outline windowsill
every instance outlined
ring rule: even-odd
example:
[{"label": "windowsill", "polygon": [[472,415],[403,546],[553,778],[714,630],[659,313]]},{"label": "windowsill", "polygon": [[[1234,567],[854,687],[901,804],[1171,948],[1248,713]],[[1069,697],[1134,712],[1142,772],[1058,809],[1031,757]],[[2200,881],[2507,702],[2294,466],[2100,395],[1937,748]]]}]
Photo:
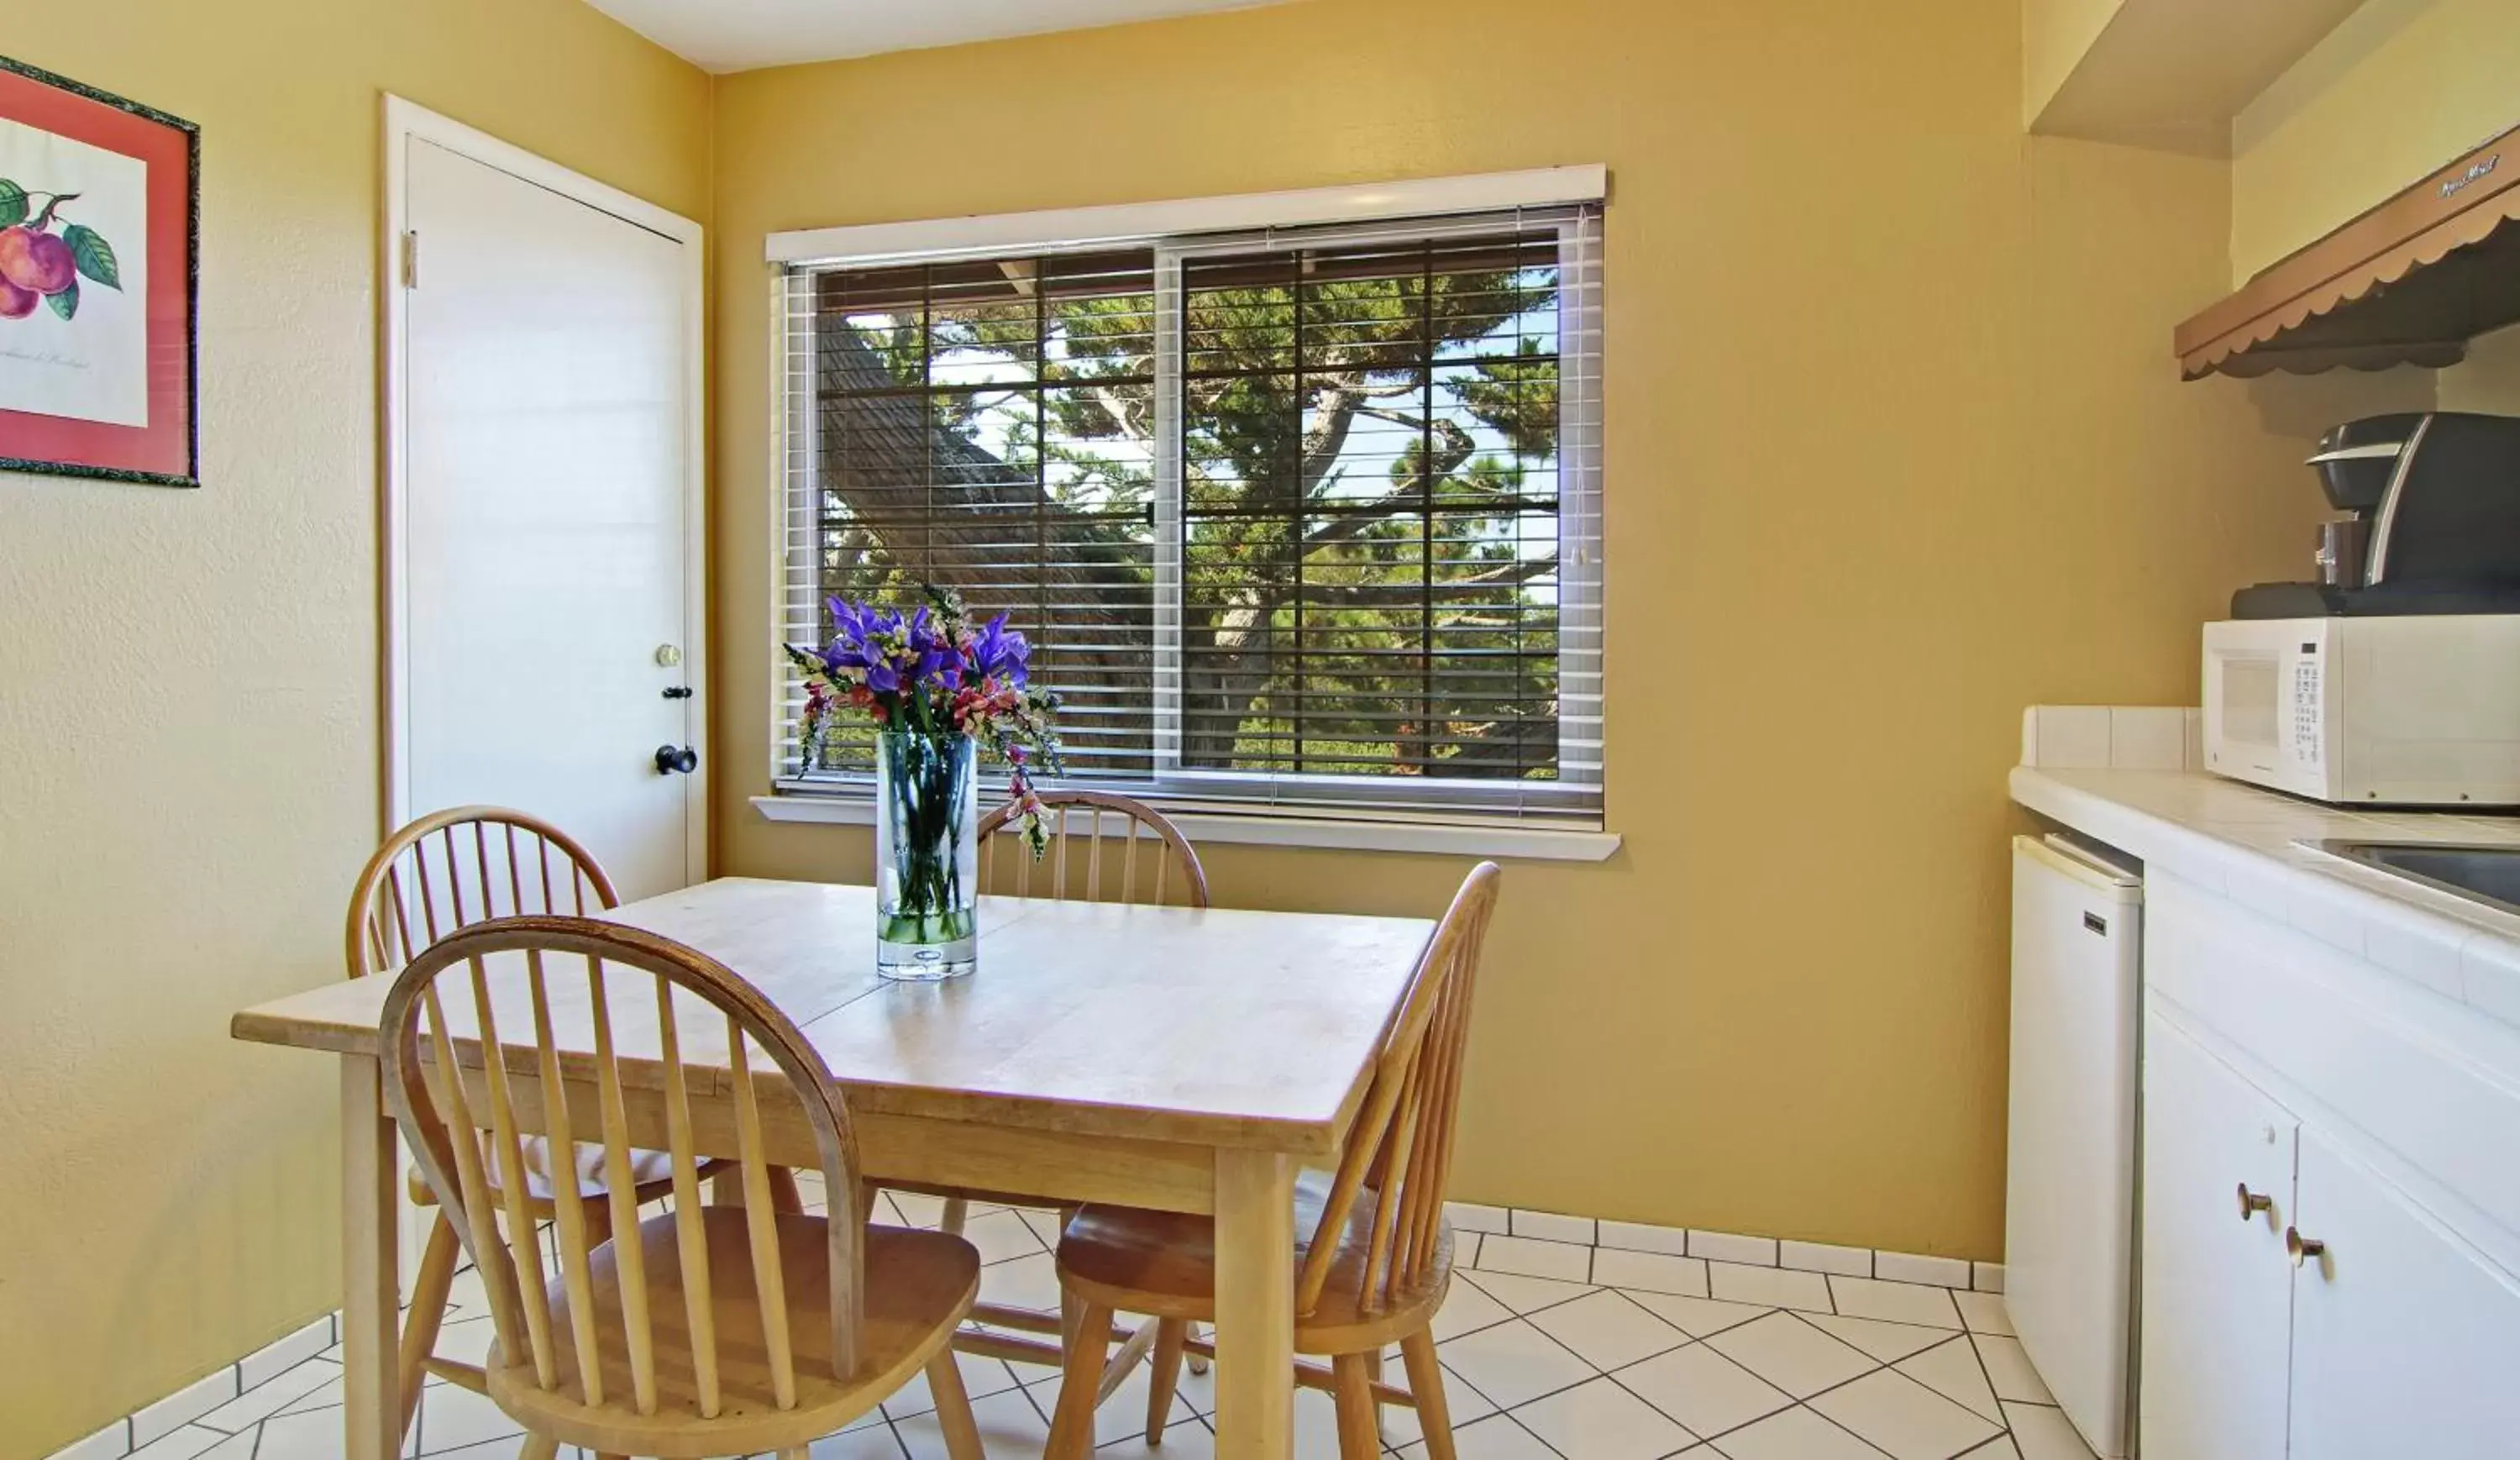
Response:
[{"label": "windowsill", "polygon": [[[1518,827],[1166,812],[1167,816],[1192,843],[1256,844],[1350,850],[1451,854],[1549,861],[1600,862],[1611,856],[1622,845],[1619,834]],[[873,826],[873,799],[858,796],[785,795],[753,797],[752,804],[765,819],[786,823]]]}]

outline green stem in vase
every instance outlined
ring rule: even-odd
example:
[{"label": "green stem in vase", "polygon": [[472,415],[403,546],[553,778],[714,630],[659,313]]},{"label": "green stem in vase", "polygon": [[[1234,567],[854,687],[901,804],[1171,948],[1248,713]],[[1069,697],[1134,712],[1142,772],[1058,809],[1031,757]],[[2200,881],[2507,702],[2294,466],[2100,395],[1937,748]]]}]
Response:
[{"label": "green stem in vase", "polygon": [[976,931],[976,915],[966,903],[959,834],[968,815],[969,745],[966,737],[916,730],[892,731],[887,738],[895,842],[893,849],[899,903],[883,925],[883,937],[892,942],[940,943],[970,937]]}]

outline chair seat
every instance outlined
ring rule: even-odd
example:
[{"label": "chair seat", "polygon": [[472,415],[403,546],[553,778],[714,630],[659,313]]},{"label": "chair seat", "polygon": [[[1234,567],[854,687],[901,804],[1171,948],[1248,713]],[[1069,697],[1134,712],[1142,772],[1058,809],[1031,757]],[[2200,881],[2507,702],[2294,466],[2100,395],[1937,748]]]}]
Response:
[{"label": "chair seat", "polygon": [[[1215,1320],[1215,1223],[1206,1216],[1089,1204],[1067,1224],[1056,1255],[1061,1284],[1095,1302],[1127,1311],[1196,1321]],[[1449,1289],[1455,1239],[1448,1223],[1441,1223],[1427,1280],[1415,1290],[1386,1295],[1378,1307],[1366,1307],[1361,1294],[1378,1204],[1376,1192],[1362,1191],[1340,1229],[1327,1286],[1314,1312],[1296,1316],[1296,1348],[1308,1354],[1333,1354],[1372,1348],[1424,1325]],[[1333,1177],[1326,1172],[1304,1172],[1296,1180],[1290,1276],[1304,1263],[1329,1196]]]},{"label": "chair seat", "polygon": [[721,1384],[721,1411],[713,1418],[698,1418],[691,1327],[672,1215],[651,1217],[638,1230],[656,1353],[657,1414],[638,1414],[627,1353],[616,1242],[596,1247],[589,1261],[605,1403],[588,1405],[576,1365],[570,1299],[561,1278],[548,1285],[560,1389],[539,1389],[530,1353],[512,1360],[495,1343],[484,1364],[490,1396],[533,1433],[596,1450],[675,1460],[779,1449],[828,1435],[877,1406],[945,1347],[977,1295],[980,1264],[975,1248],[948,1234],[871,1225],[866,1228],[864,1321],[860,1374],[849,1382],[832,1378],[828,1231],[824,1217],[781,1213],[775,1220],[798,1399],[793,1409],[780,1410],[773,1395],[743,1209],[709,1208],[704,1216],[708,1278]]},{"label": "chair seat", "polygon": [[[629,1163],[641,1205],[669,1194],[672,1174],[671,1158],[667,1153],[633,1148],[629,1153]],[[527,1175],[526,1196],[539,1209],[547,1209],[552,1201],[551,1144],[547,1136],[533,1135],[520,1139]],[[608,1190],[605,1177],[605,1152],[601,1146],[581,1142],[576,1145],[576,1184],[581,1199],[602,1198]],[[416,1164],[407,1170],[407,1188],[414,1205],[432,1206],[437,1200],[421,1169]],[[487,1174],[494,1194],[502,1190],[496,1143],[492,1143]],[[707,1179],[726,1163],[703,1160],[697,1168],[701,1179]]]}]

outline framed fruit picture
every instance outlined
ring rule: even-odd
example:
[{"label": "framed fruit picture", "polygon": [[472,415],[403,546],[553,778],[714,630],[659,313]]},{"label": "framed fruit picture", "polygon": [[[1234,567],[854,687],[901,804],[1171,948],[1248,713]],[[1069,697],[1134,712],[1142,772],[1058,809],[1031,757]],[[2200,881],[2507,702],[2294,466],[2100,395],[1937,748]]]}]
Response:
[{"label": "framed fruit picture", "polygon": [[0,56],[0,469],[178,486],[199,486],[197,342],[199,129],[190,122]]}]

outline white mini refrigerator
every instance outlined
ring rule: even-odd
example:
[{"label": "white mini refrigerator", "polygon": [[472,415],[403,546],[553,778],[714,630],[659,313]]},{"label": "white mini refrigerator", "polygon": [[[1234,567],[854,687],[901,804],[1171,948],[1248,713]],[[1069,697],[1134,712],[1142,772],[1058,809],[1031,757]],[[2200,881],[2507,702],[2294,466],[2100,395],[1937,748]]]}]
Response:
[{"label": "white mini refrigerator", "polygon": [[2060,837],[2014,839],[2005,1300],[2019,1340],[2059,1405],[2101,1460],[2122,1460],[2131,1452],[2141,927],[2140,877]]}]

